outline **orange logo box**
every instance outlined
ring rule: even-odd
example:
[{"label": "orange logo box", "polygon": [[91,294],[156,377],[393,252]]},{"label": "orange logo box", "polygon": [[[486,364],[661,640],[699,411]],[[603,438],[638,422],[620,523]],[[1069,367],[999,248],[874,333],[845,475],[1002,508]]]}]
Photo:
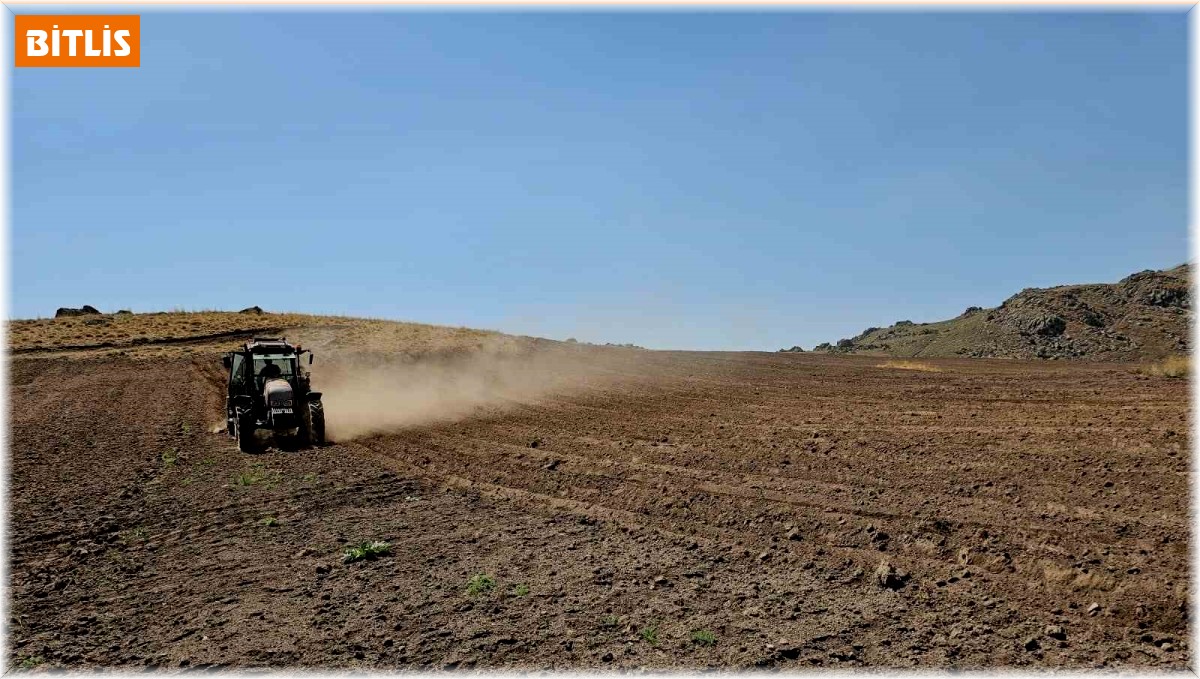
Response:
[{"label": "orange logo box", "polygon": [[16,15],[15,20],[15,67],[140,67],[140,15]]}]

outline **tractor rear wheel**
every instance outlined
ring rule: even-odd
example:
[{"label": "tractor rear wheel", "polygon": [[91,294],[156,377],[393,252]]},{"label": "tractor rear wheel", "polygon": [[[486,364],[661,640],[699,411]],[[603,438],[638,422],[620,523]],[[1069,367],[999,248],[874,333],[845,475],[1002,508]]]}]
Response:
[{"label": "tractor rear wheel", "polygon": [[324,445],[325,441],[325,422],[323,406],[320,402],[309,402],[308,406],[307,429],[307,437],[309,445],[318,446]]},{"label": "tractor rear wheel", "polygon": [[246,453],[253,453],[258,451],[258,445],[255,435],[255,421],[251,413],[245,413],[237,417],[237,429],[236,433],[239,450]]}]

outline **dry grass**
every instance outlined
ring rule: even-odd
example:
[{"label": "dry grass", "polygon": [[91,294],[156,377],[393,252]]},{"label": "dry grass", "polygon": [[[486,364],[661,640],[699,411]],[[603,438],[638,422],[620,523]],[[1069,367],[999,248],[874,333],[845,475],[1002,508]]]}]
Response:
[{"label": "dry grass", "polygon": [[1190,356],[1174,355],[1155,363],[1139,366],[1136,370],[1142,374],[1157,377],[1180,378],[1187,378],[1190,373]]},{"label": "dry grass", "polygon": [[417,354],[438,351],[469,349],[504,340],[516,342],[516,338],[489,331],[370,319],[288,313],[247,314],[236,312],[204,311],[174,311],[136,314],[107,314],[60,318],[9,321],[9,351],[20,353],[34,351],[105,350],[154,355],[186,353],[210,353],[228,349],[244,335],[286,335],[290,340],[329,346],[345,345],[368,351],[387,351]]},{"label": "dry grass", "polygon": [[927,363],[908,360],[890,360],[879,364],[875,367],[928,372],[942,372],[942,368]]}]

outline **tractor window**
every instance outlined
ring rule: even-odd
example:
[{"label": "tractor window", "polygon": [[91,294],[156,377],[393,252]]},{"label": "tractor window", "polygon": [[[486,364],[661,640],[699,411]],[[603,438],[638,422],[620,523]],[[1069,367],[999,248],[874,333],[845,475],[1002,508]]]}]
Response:
[{"label": "tractor window", "polygon": [[256,377],[256,383],[261,387],[265,380],[272,377],[278,377],[289,380],[295,375],[295,357],[290,355],[278,355],[264,354],[262,355],[254,355],[254,373]]},{"label": "tractor window", "polygon": [[244,356],[236,353],[232,355],[229,384],[231,393],[240,391],[245,382],[244,360]]}]

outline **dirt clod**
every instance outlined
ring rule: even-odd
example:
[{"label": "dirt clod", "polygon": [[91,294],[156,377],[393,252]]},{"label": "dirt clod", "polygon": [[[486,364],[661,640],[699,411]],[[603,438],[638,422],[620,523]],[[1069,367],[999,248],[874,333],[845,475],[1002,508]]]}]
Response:
[{"label": "dirt clod", "polygon": [[896,568],[886,560],[882,560],[878,565],[875,572],[875,577],[877,582],[880,586],[888,589],[897,590],[903,588],[910,578],[909,574]]}]

